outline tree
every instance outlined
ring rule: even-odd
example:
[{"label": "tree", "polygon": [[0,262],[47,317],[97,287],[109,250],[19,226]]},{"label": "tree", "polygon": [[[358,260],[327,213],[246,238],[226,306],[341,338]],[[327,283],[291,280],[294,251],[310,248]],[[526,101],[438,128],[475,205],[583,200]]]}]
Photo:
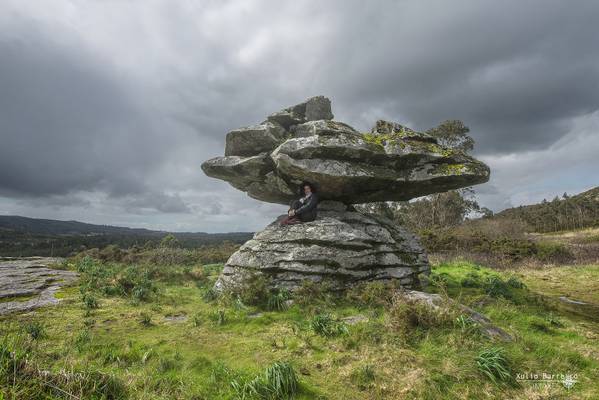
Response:
[{"label": "tree", "polygon": [[410,202],[386,202],[362,204],[356,207],[361,211],[375,213],[390,218],[414,231],[444,227],[456,226],[463,222],[468,215],[474,212],[489,216],[492,212],[490,210],[480,207],[474,198],[474,191],[470,188],[433,194]]},{"label": "tree", "polygon": [[180,248],[181,244],[177,238],[172,234],[169,234],[164,237],[163,238],[160,243],[160,247],[169,248]]},{"label": "tree", "polygon": [[465,126],[461,120],[446,120],[436,127],[428,130],[427,133],[436,138],[441,145],[466,152],[470,151],[474,148],[475,140],[466,134],[471,130],[466,126]]}]

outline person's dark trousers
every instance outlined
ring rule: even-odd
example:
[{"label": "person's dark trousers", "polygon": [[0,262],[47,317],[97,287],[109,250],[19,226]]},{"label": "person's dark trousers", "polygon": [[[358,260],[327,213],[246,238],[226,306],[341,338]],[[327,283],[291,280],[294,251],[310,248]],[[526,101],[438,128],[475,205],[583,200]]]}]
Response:
[{"label": "person's dark trousers", "polygon": [[[301,219],[297,216],[287,216],[281,221],[281,225],[290,225],[302,223]],[[293,200],[290,205],[290,208],[295,210],[299,208],[303,204],[298,200]]]}]

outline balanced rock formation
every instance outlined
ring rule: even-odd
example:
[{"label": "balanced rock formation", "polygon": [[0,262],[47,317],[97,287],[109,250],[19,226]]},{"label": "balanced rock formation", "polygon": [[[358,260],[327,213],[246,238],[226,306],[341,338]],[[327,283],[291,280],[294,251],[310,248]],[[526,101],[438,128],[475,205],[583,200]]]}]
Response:
[{"label": "balanced rock formation", "polygon": [[234,187],[247,193],[253,198],[268,202],[287,204],[295,197],[298,184],[305,180],[314,182],[319,186],[320,198],[338,201],[348,204],[383,201],[399,201],[485,182],[489,179],[489,167],[461,151],[441,146],[434,137],[405,127],[400,124],[379,120],[369,133],[361,133],[345,123],[333,121],[329,99],[319,96],[271,115],[262,124],[236,129],[227,134],[225,156],[211,159],[202,164],[203,171],[209,176],[227,181]]},{"label": "balanced rock formation", "polygon": [[440,145],[434,136],[412,130],[394,122],[378,120],[370,132],[362,133],[345,123],[333,120],[330,100],[320,95],[272,114],[259,124],[233,130],[226,135],[225,156],[204,161],[202,168],[206,175],[226,181],[256,199],[268,202],[287,204],[297,196],[298,185],[305,180],[315,183],[321,201],[319,215],[315,221],[292,226],[280,226],[276,221],[257,234],[230,257],[217,284],[217,289],[236,282],[247,272],[265,273],[272,277],[274,286],[294,289],[305,279],[316,281],[327,279],[340,288],[362,281],[398,279],[405,287],[418,285],[418,275],[429,271],[426,256],[413,235],[382,217],[357,213],[350,205],[368,202],[405,200],[485,182],[489,179],[489,167],[461,151]]},{"label": "balanced rock formation", "polygon": [[326,280],[332,289],[342,289],[351,284],[363,281],[382,280],[388,281],[394,279],[406,286],[413,286],[417,283],[419,274],[429,272],[429,266],[425,254],[414,236],[403,228],[380,216],[371,214],[367,215],[348,210],[345,204],[325,201],[319,204],[318,218],[314,221],[288,226],[281,226],[277,220],[258,233],[229,258],[217,283],[217,288],[236,283],[243,278],[245,271],[259,271],[270,275],[276,287],[292,290],[301,285],[304,280],[309,279],[316,282]]}]

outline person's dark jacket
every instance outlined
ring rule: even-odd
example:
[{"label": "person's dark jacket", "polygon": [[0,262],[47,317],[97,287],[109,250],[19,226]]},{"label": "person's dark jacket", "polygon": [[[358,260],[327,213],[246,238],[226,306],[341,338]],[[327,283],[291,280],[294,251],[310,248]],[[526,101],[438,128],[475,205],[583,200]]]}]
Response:
[{"label": "person's dark jacket", "polygon": [[[316,219],[317,215],[317,210],[318,198],[316,194],[313,192],[305,203],[295,210],[295,214],[304,222],[312,221]],[[300,204],[298,200],[299,205]]]}]

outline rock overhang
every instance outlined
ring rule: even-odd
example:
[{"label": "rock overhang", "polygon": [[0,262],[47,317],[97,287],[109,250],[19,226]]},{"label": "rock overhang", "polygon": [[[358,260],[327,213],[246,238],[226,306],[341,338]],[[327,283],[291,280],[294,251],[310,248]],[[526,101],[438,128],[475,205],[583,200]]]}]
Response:
[{"label": "rock overhang", "polygon": [[203,163],[201,168],[209,176],[224,180],[256,199],[268,202],[287,204],[297,193],[297,186],[306,179],[317,185],[321,199],[339,201],[349,204],[382,201],[402,201],[434,193],[470,186],[488,181],[490,173],[488,166],[463,152],[440,145],[432,135],[412,130],[394,122],[378,120],[369,133],[363,133],[340,121],[334,121],[329,99],[323,96],[316,96],[296,105],[272,114],[260,124],[234,130],[227,135],[227,143],[224,157],[216,157]]}]

